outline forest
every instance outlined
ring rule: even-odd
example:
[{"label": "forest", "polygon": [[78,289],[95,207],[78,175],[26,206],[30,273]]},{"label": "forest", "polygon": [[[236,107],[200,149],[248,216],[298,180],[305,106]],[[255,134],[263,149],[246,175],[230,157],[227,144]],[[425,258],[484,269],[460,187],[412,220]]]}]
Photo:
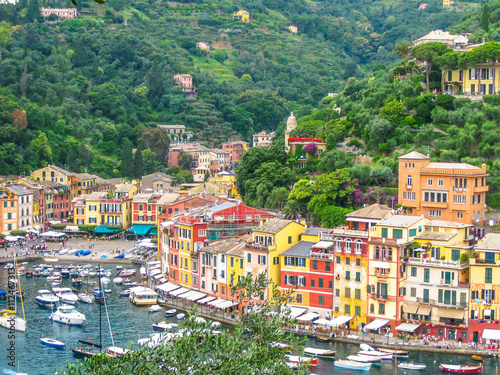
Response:
[{"label": "forest", "polygon": [[[54,16],[42,18],[39,7],[71,7],[70,0],[53,1],[21,0],[15,5],[0,3],[0,174],[11,173],[29,175],[30,171],[50,163],[78,172],[87,171],[105,177],[134,177],[157,170],[165,170],[169,136],[156,128],[156,124],[183,124],[195,133],[196,139],[210,146],[218,146],[232,135],[248,141],[253,133],[263,130],[282,130],[288,113],[293,111],[301,117],[311,116],[324,105],[321,100],[329,93],[350,89],[352,80],[363,82],[380,63],[386,64],[385,71],[398,59],[393,53],[394,46],[402,39],[412,40],[434,29],[448,27],[465,13],[441,8],[441,1],[431,0],[424,11],[414,1],[388,2],[366,0],[348,1],[260,0],[225,1],[220,0],[168,2],[108,0],[105,5],[89,0],[78,1],[79,19],[59,20]],[[186,73],[193,75],[196,94],[184,92],[174,86],[173,74]],[[239,8],[250,12],[250,22],[245,23],[231,17]],[[198,41],[210,44],[210,52],[195,48]],[[296,25],[299,31],[296,36],[286,28],[290,25]],[[464,2],[459,9],[466,12],[473,5]]]}]

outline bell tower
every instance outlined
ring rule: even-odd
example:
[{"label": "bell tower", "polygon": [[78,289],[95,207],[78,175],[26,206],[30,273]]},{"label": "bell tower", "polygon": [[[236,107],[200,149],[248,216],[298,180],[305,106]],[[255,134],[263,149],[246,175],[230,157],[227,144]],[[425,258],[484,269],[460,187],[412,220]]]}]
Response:
[{"label": "bell tower", "polygon": [[294,116],[292,111],[290,115],[287,120],[285,134],[285,150],[287,153],[290,152],[289,140],[290,132],[297,127],[297,120]]}]

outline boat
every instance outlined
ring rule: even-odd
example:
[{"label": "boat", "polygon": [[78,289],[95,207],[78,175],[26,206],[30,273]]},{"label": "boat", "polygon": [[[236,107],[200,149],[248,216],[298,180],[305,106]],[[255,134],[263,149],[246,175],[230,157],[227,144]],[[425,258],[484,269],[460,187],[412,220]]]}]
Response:
[{"label": "boat", "polygon": [[119,277],[117,277],[113,279],[113,283],[117,285],[119,285],[123,283],[123,278]]},{"label": "boat", "polygon": [[53,292],[58,296],[61,302],[67,304],[75,304],[78,300],[78,296],[74,293],[72,289],[68,288],[53,288]]},{"label": "boat", "polygon": [[104,289],[104,292],[106,293],[110,293],[113,291],[110,289]]},{"label": "boat", "polygon": [[358,355],[349,355],[347,358],[347,360],[363,363],[372,363],[381,362],[381,357],[372,356]]},{"label": "boat", "polygon": [[56,312],[52,313],[48,318],[54,321],[61,324],[72,325],[81,325],[86,321],[85,315],[77,311],[73,306],[67,305],[62,305],[57,308]]},{"label": "boat", "polygon": [[314,357],[308,357],[289,355],[285,355],[285,358],[288,363],[294,363],[307,365],[316,366],[318,362],[318,359]]},{"label": "boat", "polygon": [[[118,254],[113,257],[115,258],[121,259],[125,258],[125,254]],[[118,270],[118,267],[117,268]]]},{"label": "boat", "polygon": [[61,279],[60,275],[54,275],[56,274],[49,276],[47,277],[47,281],[59,280]]},{"label": "boat", "polygon": [[51,283],[52,286],[57,286],[61,285],[61,281],[62,282],[59,278],[59,280],[53,280]]},{"label": "boat", "polygon": [[128,352],[129,352],[129,350],[114,346],[113,346],[106,348],[106,353],[109,357],[114,358],[121,356],[122,356]]},{"label": "boat", "polygon": [[25,276],[28,277],[33,277],[34,273],[34,271],[30,269],[27,271],[26,272]]},{"label": "boat", "polygon": [[334,357],[336,352],[331,350],[321,349],[309,347],[307,347],[304,349],[304,353],[312,356],[325,357]]},{"label": "boat", "polygon": [[451,373],[481,373],[483,369],[483,365],[472,366],[456,365],[444,364],[440,364],[439,369],[439,370]]},{"label": "boat", "polygon": [[[14,327],[14,331],[25,332],[26,328],[26,321],[22,318],[16,316],[16,312],[11,310],[3,310],[1,311],[0,312],[1,316],[0,317],[0,326],[10,330]],[[12,322],[15,321],[14,325]]]},{"label": "boat", "polygon": [[72,349],[73,354],[78,357],[90,358],[91,357],[95,355],[100,353],[101,351],[102,346],[99,344],[93,343],[89,341],[83,340],[79,340],[79,342],[87,346],[75,349]]},{"label": "boat", "polygon": [[171,317],[176,315],[177,311],[176,309],[169,309],[171,310],[166,310],[165,312],[165,316],[167,317]]},{"label": "boat", "polygon": [[123,285],[127,287],[136,287],[140,285],[136,282],[133,282],[129,280],[130,281],[127,281],[123,282]]},{"label": "boat", "polygon": [[158,323],[152,324],[152,329],[156,331],[166,331],[173,330],[178,327],[178,324],[174,323],[168,323],[164,321]]},{"label": "boat", "polygon": [[90,303],[88,304],[95,302],[95,298],[94,295],[87,292],[81,292],[83,293],[79,293],[78,296],[79,301],[86,303]]},{"label": "boat", "polygon": [[176,315],[176,318],[179,320],[183,320],[185,318],[185,314],[184,313],[180,313]]},{"label": "boat", "polygon": [[474,360],[481,361],[483,361],[483,357],[476,355],[472,355],[472,357],[470,357]]},{"label": "boat", "polygon": [[41,305],[50,306],[56,305],[59,301],[59,299],[55,294],[48,290],[43,289],[38,291],[38,295],[35,298],[35,302]]},{"label": "boat", "polygon": [[110,279],[106,277],[101,277],[101,284],[108,284],[110,283]]},{"label": "boat", "polygon": [[63,342],[53,339],[49,338],[40,338],[41,343],[45,345],[57,348],[62,349],[66,346],[65,345]]},{"label": "boat", "polygon": [[52,258],[46,257],[45,259],[44,257],[44,262],[49,263],[56,263],[58,262],[58,258]]},{"label": "boat", "polygon": [[151,289],[146,287],[135,287],[130,289],[130,293],[129,298],[131,302],[135,305],[143,306],[144,305],[157,305],[157,293]]},{"label": "boat", "polygon": [[122,265],[117,265],[116,268],[116,270],[120,270],[124,268],[123,267]]},{"label": "boat", "polygon": [[390,354],[393,354],[397,356],[398,357],[408,357],[409,355],[409,351],[405,350],[401,350],[397,349],[394,350],[385,348],[377,348],[374,350],[378,350],[378,351]]},{"label": "boat", "polygon": [[75,278],[73,279],[72,280],[72,284],[78,286],[78,285],[82,285],[83,284],[83,280],[80,278]]},{"label": "boat", "polygon": [[371,363],[362,363],[354,361],[348,360],[338,360],[334,362],[334,366],[340,368],[353,370],[364,371],[370,371],[371,367]]},{"label": "boat", "polygon": [[268,344],[270,345],[268,346],[282,350],[291,350],[292,348],[293,347],[286,343],[276,342],[272,342]]},{"label": "boat", "polygon": [[148,308],[148,309],[149,312],[154,313],[152,312],[157,312],[162,310],[162,307],[158,305],[153,305]]},{"label": "boat", "polygon": [[410,362],[399,362],[397,366],[398,368],[412,370],[424,370],[426,369],[426,365],[425,364]]},{"label": "boat", "polygon": [[129,296],[130,294],[130,289],[127,289],[123,291],[119,294],[122,296]]},{"label": "boat", "polygon": [[66,255],[68,253],[68,249],[66,247],[65,249],[61,249],[59,252],[59,255]]},{"label": "boat", "polygon": [[4,266],[4,270],[6,270],[14,268],[14,264],[12,263],[8,263]]},{"label": "boat", "polygon": [[91,250],[84,250],[86,251],[82,251],[84,252],[80,254],[82,256],[86,256],[91,254]]},{"label": "boat", "polygon": [[392,360],[393,358],[393,354],[377,351],[363,351],[363,350],[358,352],[358,355],[375,357],[379,357],[384,360]]},{"label": "boat", "polygon": [[134,269],[122,269],[118,276],[123,278],[125,277],[129,277],[135,275],[136,272],[138,272]]},{"label": "boat", "polygon": [[330,342],[331,340],[331,338],[327,336],[316,336],[316,339],[321,342]]}]

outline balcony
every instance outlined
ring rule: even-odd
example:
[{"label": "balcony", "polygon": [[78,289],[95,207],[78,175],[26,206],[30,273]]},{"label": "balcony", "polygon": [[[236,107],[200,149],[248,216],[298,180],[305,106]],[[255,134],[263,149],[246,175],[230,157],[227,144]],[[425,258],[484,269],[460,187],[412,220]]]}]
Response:
[{"label": "balcony", "polygon": [[383,238],[381,238],[383,237],[371,237],[370,241],[368,242],[373,243],[391,245],[400,245],[408,243],[408,240],[404,239]]},{"label": "balcony", "polygon": [[309,257],[312,259],[328,260],[332,261],[334,259],[334,255],[333,254],[323,253],[311,251],[310,250]]},{"label": "balcony", "polygon": [[376,268],[375,271],[375,276],[379,277],[380,278],[385,278],[389,277],[390,273],[390,269],[382,269]]},{"label": "balcony", "polygon": [[329,233],[322,232],[319,238],[323,241],[331,241],[333,242],[336,238],[337,237],[341,236],[345,237],[368,238],[370,234],[366,231],[337,228],[338,229],[333,229],[328,232]]},{"label": "balcony", "polygon": [[458,186],[453,186],[453,191],[462,192],[466,192],[467,188],[466,187]]},{"label": "balcony", "polygon": [[421,204],[423,207],[427,207],[435,209],[438,208],[447,208],[449,204],[448,202],[434,202],[422,201]]},{"label": "balcony", "polygon": [[441,307],[460,308],[467,308],[468,306],[467,302],[456,302],[454,305],[450,303],[439,302],[438,300],[430,299],[426,299],[419,297],[417,297],[417,301],[419,304],[423,304]]},{"label": "balcony", "polygon": [[412,185],[408,185],[407,183],[406,188],[407,189],[411,190],[412,189]]},{"label": "balcony", "polygon": [[267,251],[271,251],[276,249],[276,246],[274,245],[267,245],[256,243],[251,242],[247,242],[245,245],[245,249],[248,250]]},{"label": "balcony", "polygon": [[373,293],[372,298],[378,300],[387,301],[389,300],[389,296],[387,294],[383,294],[379,293],[378,294],[374,294]]},{"label": "balcony", "polygon": [[430,258],[411,257],[407,259],[403,259],[403,262],[409,265],[425,266],[438,267],[448,268],[459,269],[467,268],[468,263],[463,263],[459,261],[447,260],[441,260]]}]

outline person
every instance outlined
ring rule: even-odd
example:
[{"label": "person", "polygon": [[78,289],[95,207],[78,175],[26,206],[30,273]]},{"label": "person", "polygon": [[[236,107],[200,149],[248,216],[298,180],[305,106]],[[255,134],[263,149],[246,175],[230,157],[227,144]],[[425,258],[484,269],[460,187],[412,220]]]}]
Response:
[{"label": "person", "polygon": [[371,343],[374,343],[374,339],[373,336],[370,340]]}]

